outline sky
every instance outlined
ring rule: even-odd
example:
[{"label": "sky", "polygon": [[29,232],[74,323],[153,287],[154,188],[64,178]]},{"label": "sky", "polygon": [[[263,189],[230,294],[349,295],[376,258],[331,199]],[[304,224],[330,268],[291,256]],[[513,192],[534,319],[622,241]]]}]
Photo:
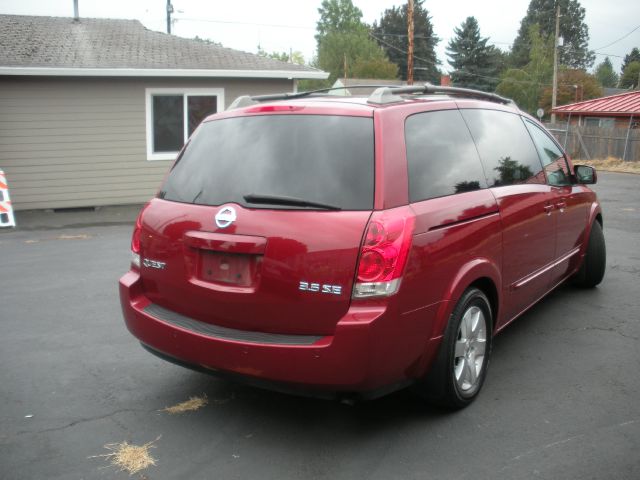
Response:
[{"label": "sky", "polygon": [[[322,0],[246,0],[240,1],[218,0],[171,0],[174,7],[172,34],[188,38],[199,37],[213,40],[227,47],[254,53],[259,46],[267,52],[300,51],[308,62],[315,54],[315,26],[319,17],[318,10]],[[436,35],[441,39],[436,52],[444,70],[450,69],[446,59],[446,44],[454,34],[453,29],[458,26],[469,16],[475,16],[479,23],[482,36],[490,38],[490,42],[503,49],[508,49],[514,39],[530,0],[455,0],[443,1],[425,0],[424,5],[430,14]],[[615,3],[605,0],[580,0],[581,5],[587,10],[585,20],[590,32],[590,48],[596,50],[596,66],[608,53],[616,71],[620,70],[623,58],[634,47],[640,47],[640,21],[640,0],[621,0]],[[80,16],[99,18],[124,18],[137,19],[149,29],[166,32],[166,0],[79,0]],[[0,14],[73,16],[73,0],[0,0]],[[353,0],[354,5],[362,10],[364,21],[370,24],[379,19],[385,9],[400,5],[407,2],[390,0]]]}]

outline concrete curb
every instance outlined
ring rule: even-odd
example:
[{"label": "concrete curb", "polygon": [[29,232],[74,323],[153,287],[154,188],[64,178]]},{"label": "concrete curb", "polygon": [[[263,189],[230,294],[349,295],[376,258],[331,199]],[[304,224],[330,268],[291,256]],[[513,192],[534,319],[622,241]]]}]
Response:
[{"label": "concrete curb", "polygon": [[16,222],[16,227],[0,229],[0,233],[14,231],[53,230],[59,229],[98,226],[127,225],[133,225],[143,205],[138,203],[133,205],[126,205],[71,209],[51,210],[27,210],[15,212]]}]

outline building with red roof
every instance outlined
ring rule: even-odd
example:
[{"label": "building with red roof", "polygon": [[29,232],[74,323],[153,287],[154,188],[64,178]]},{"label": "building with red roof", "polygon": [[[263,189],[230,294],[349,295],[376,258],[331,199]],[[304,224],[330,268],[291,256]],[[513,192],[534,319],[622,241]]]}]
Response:
[{"label": "building with red roof", "polygon": [[575,125],[584,126],[597,126],[607,128],[638,128],[640,125],[640,91],[631,91],[620,94],[588,100],[561,106],[554,108],[552,112],[564,119],[571,118],[570,123]]}]

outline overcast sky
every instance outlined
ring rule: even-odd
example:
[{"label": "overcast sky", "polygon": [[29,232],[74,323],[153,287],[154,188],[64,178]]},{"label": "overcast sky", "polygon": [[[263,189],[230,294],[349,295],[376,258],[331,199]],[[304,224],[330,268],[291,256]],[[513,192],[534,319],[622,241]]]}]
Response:
[{"label": "overcast sky", "polygon": [[[252,52],[260,45],[265,51],[300,51],[308,61],[315,53],[315,27],[321,0],[172,0],[175,10],[172,34],[189,38],[196,36],[213,40],[231,48]],[[442,40],[436,50],[443,68],[447,70],[445,48],[455,28],[468,16],[475,16],[479,23],[482,35],[488,37],[500,48],[507,49],[514,40],[522,18],[526,12],[529,0],[500,1],[496,0],[426,0],[424,4],[432,18],[435,32]],[[581,4],[586,10],[586,22],[589,28],[591,49],[597,49],[596,65],[604,59],[604,54],[609,54],[615,69],[619,71],[623,57],[634,47],[640,47],[640,27],[640,16],[640,0],[623,0],[616,2],[604,0],[581,0]],[[147,28],[158,31],[166,31],[166,0],[79,0],[80,16],[103,18],[128,18],[140,20]],[[73,16],[73,0],[0,0],[0,13],[34,15]],[[389,0],[352,0],[362,10],[367,24],[379,19],[385,9],[406,2]]]}]

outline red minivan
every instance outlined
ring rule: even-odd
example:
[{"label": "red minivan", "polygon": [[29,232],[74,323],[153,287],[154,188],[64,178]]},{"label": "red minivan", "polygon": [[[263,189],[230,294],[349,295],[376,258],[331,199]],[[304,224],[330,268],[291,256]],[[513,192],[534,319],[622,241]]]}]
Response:
[{"label": "red minivan", "polygon": [[563,281],[571,278],[584,287],[595,287],[604,277],[605,255],[602,212],[595,194],[585,185],[595,183],[596,172],[589,166],[575,166],[550,134],[540,124],[503,97],[478,91],[430,86],[380,88],[368,97],[344,97],[315,92],[239,98],[228,110],[205,119],[183,148],[156,196],[141,211],[133,233],[131,270],[120,279],[121,302],[126,325],[148,351],[177,364],[266,387],[316,396],[372,398],[412,384],[423,397],[452,409],[466,406],[477,396],[486,375],[493,336]]}]

